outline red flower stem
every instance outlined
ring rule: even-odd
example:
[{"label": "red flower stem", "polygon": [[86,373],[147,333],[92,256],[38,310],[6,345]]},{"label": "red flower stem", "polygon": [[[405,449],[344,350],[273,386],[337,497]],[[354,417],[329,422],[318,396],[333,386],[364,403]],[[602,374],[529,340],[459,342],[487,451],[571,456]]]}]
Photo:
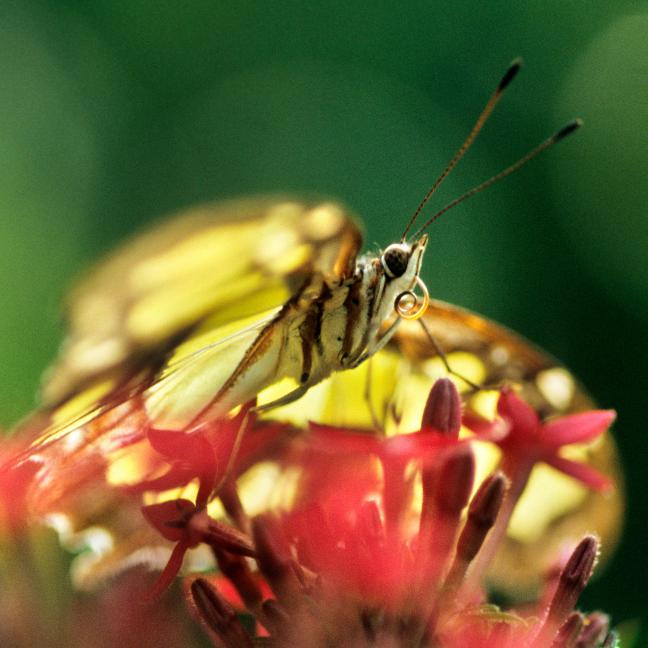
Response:
[{"label": "red flower stem", "polygon": [[493,527],[490,531],[469,572],[466,589],[477,589],[482,582],[506,534],[511,519],[518,502],[527,485],[534,463],[532,462],[518,464],[513,470],[509,470],[505,463],[501,471],[510,478],[510,485],[507,491],[496,521]]},{"label": "red flower stem", "polygon": [[422,540],[429,537],[434,528],[436,508],[434,497],[435,485],[438,478],[438,465],[423,469],[421,475],[423,495],[419,526],[419,538]]},{"label": "red flower stem", "polygon": [[207,506],[211,495],[214,490],[214,476],[201,475],[199,478],[199,489],[196,498],[196,508],[201,509]]},{"label": "red flower stem", "polygon": [[508,482],[500,471],[487,477],[482,483],[473,498],[470,504],[466,521],[457,541],[454,559],[449,569],[434,609],[429,617],[428,628],[430,632],[436,631],[439,619],[446,612],[457,606],[459,599],[457,592],[462,585],[466,572],[482,545],[486,536],[495,523],[506,491]]},{"label": "red flower stem", "polygon": [[277,601],[273,599],[266,599],[262,605],[262,612],[260,616],[264,627],[273,634],[279,635],[289,627],[290,621],[290,617]]},{"label": "red flower stem", "polygon": [[235,435],[234,439],[227,463],[223,472],[219,479],[216,483],[212,490],[212,498],[216,496],[228,481],[232,479],[236,463],[245,432],[246,432],[250,415],[249,410],[244,412]]},{"label": "red flower stem", "polygon": [[544,581],[540,595],[538,599],[538,609],[547,609],[554,595],[559,582],[562,566],[559,561],[552,564],[545,574]]}]

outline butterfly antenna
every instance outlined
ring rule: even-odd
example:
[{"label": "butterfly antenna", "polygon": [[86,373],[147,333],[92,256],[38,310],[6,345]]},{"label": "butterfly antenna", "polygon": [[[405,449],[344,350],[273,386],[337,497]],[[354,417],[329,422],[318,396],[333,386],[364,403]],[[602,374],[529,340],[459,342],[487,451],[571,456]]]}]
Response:
[{"label": "butterfly antenna", "polygon": [[570,135],[579,128],[583,123],[581,119],[576,119],[566,125],[526,154],[516,162],[495,175],[466,192],[451,202],[435,214],[424,223],[414,236],[414,238],[419,237],[426,228],[446,212],[468,199],[513,173],[519,169],[532,159],[545,150]]},{"label": "butterfly antenna", "polygon": [[404,242],[409,230],[415,222],[421,211],[440,185],[464,155],[469,148],[487,120],[508,86],[515,77],[522,66],[523,62],[521,58],[516,58],[510,65],[500,81],[496,89],[489,99],[478,118],[469,134],[439,177],[436,180],[421,202],[409,221],[400,240]]}]

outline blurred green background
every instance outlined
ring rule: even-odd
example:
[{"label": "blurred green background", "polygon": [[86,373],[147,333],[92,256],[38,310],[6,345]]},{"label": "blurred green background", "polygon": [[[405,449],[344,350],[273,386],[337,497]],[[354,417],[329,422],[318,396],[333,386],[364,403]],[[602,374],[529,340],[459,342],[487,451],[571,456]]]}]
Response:
[{"label": "blurred green background", "polygon": [[314,191],[343,200],[365,219],[369,247],[398,238],[405,221],[461,141],[511,58],[522,55],[527,66],[458,170],[447,181],[432,210],[508,164],[571,118],[583,116],[587,127],[503,183],[447,215],[434,228],[424,276],[433,295],[473,309],[512,327],[560,358],[582,378],[603,406],[618,408],[617,436],[628,478],[629,512],[624,540],[609,570],[587,590],[583,606],[609,610],[619,622],[648,612],[646,521],[648,517],[646,415],[648,337],[648,3],[577,1],[353,3],[331,2],[318,6],[297,2],[144,2],[140,0],[32,0],[26,3],[3,2],[0,11],[0,322],[0,421],[7,426],[34,407],[39,377],[61,341],[60,300],[71,280],[120,239],[161,214],[207,199],[260,192]]}]

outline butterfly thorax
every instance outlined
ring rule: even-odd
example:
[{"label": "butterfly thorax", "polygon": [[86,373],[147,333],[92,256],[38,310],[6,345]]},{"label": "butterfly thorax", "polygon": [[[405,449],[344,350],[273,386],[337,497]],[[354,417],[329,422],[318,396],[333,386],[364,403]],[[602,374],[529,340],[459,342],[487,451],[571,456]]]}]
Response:
[{"label": "butterfly thorax", "polygon": [[[293,321],[288,330],[285,344],[293,349],[284,355],[292,365],[291,375],[301,383],[315,384],[335,371],[348,369],[357,365],[386,343],[396,329],[399,319],[395,306],[398,297],[412,289],[417,279],[425,246],[426,238],[421,244],[403,245],[406,257],[405,263],[393,269],[400,273],[397,277],[386,264],[384,252],[380,257],[367,255],[359,258],[352,276],[344,281],[334,277],[314,277],[304,291],[306,304],[297,300]],[[392,260],[392,267],[399,264]]]}]

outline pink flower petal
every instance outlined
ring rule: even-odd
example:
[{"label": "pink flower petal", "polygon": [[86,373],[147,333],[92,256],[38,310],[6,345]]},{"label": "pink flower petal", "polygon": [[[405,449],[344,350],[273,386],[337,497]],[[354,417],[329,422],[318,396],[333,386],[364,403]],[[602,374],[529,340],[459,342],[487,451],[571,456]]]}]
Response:
[{"label": "pink flower petal", "polygon": [[146,598],[149,602],[153,602],[157,600],[171,584],[181,568],[186,551],[189,547],[185,542],[179,542],[174,548],[168,561],[163,571]]},{"label": "pink flower petal", "polygon": [[593,410],[550,421],[543,426],[543,440],[545,445],[556,447],[568,444],[592,441],[608,429],[616,417],[616,412],[612,410]]},{"label": "pink flower petal", "polygon": [[538,416],[534,409],[525,402],[510,389],[506,387],[502,389],[498,402],[497,408],[500,416],[510,422],[511,426],[511,434],[519,438],[530,439],[534,437],[536,433],[540,423]]},{"label": "pink flower petal", "polygon": [[173,458],[177,458],[191,441],[192,435],[182,431],[150,428],[147,433],[149,442],[155,451],[167,457]]},{"label": "pink flower petal", "polygon": [[455,447],[464,444],[456,438],[445,436],[436,431],[423,431],[407,434],[402,434],[391,437],[382,442],[382,452],[386,457],[408,459],[426,459],[432,456],[436,456],[439,450],[451,447]]},{"label": "pink flower petal", "polygon": [[309,441],[309,446],[316,451],[335,454],[346,453],[379,454],[381,445],[378,439],[365,430],[353,430],[331,426],[322,425],[310,422],[309,427],[310,432]]},{"label": "pink flower petal", "polygon": [[189,433],[181,431],[152,429],[148,433],[148,438],[151,445],[156,451],[164,456],[166,461],[172,463],[180,463],[191,466],[195,475],[205,472],[214,472],[216,461],[214,448],[201,432]]},{"label": "pink flower petal", "polygon": [[187,531],[186,526],[177,524],[185,517],[187,517],[196,510],[194,504],[188,500],[183,499],[174,500],[142,507],[142,512],[147,521],[166,539],[175,542],[180,541],[187,536]]},{"label": "pink flower petal", "polygon": [[570,476],[596,491],[604,491],[609,490],[612,486],[611,480],[586,464],[570,460],[560,456],[556,455],[542,459],[549,465],[563,473]]},{"label": "pink flower petal", "polygon": [[475,436],[470,438],[475,440],[484,441],[488,441],[496,443],[506,437],[510,429],[510,424],[500,418],[490,421],[471,411],[466,411],[462,420],[463,425],[473,432]]}]

